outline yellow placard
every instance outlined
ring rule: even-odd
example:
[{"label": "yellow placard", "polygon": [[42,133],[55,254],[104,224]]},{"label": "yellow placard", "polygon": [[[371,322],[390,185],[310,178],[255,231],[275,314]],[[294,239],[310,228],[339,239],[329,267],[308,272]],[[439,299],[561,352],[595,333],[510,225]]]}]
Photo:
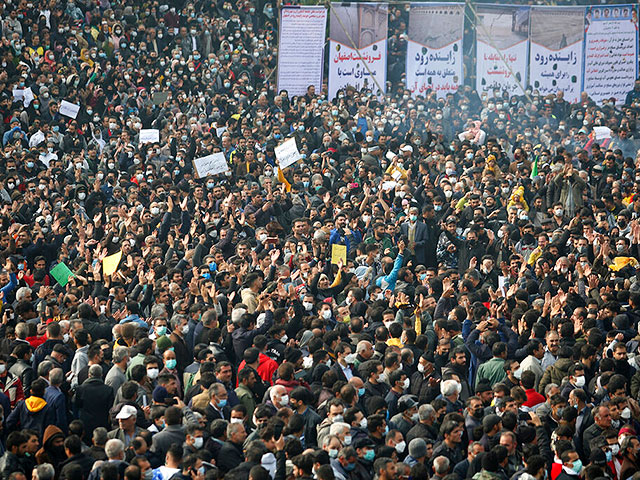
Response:
[{"label": "yellow placard", "polygon": [[346,264],[347,251],[347,247],[345,245],[333,244],[332,247],[331,264],[339,264],[340,260],[344,264]]},{"label": "yellow placard", "polygon": [[102,263],[103,271],[103,275],[108,276],[112,275],[116,271],[122,257],[122,249],[120,251],[104,258]]}]

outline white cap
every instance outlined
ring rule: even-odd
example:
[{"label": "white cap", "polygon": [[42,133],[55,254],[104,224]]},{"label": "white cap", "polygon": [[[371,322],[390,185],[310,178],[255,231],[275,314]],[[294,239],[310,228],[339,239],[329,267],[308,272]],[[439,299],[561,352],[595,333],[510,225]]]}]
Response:
[{"label": "white cap", "polygon": [[406,145],[400,148],[400,150],[404,152],[413,152],[413,149],[411,145]]},{"label": "white cap", "polygon": [[116,419],[127,419],[133,416],[137,416],[137,411],[135,407],[130,405],[125,405],[125,407],[124,405],[118,414],[117,413]]}]

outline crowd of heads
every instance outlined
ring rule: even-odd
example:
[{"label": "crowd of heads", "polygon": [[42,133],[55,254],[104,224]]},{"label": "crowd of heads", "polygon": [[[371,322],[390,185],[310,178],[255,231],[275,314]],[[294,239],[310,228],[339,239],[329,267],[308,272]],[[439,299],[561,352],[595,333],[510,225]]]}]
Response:
[{"label": "crowd of heads", "polygon": [[[640,344],[640,196],[640,79],[621,100],[596,103],[585,93],[573,104],[561,92],[474,90],[471,77],[453,93],[414,95],[403,85],[409,5],[390,8],[387,92],[347,87],[328,99],[326,83],[297,96],[276,88],[278,9],[273,2],[123,2],[6,0],[0,7],[0,300],[0,468],[3,480],[281,480],[292,478],[355,480],[391,479],[476,480],[628,480],[640,469],[640,365],[636,360]],[[193,160],[222,152],[229,171],[200,178]],[[274,148],[294,138],[301,159],[281,170]],[[160,141],[140,141],[140,130],[157,129]],[[593,127],[609,127],[603,137]]]}]

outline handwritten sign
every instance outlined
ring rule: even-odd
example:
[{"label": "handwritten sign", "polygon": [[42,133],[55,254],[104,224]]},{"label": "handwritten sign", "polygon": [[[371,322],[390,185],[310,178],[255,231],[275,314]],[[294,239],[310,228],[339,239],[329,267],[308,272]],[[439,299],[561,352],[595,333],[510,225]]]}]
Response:
[{"label": "handwritten sign", "polygon": [[141,129],[139,133],[139,144],[152,143],[159,143],[160,140],[159,131],[158,129]]},{"label": "handwritten sign", "polygon": [[608,127],[604,126],[594,126],[593,129],[595,136],[596,141],[600,142],[601,141],[606,139],[610,139],[612,131]]},{"label": "handwritten sign", "polygon": [[223,152],[219,152],[211,155],[193,160],[195,170],[199,178],[205,178],[210,175],[217,175],[229,171],[229,167]]},{"label": "handwritten sign", "polygon": [[[309,85],[314,85],[317,91],[322,90],[323,58],[325,38],[327,11],[325,7],[309,6],[282,7],[281,15],[278,56],[277,80],[278,90],[287,90],[290,96],[295,95],[304,95]],[[304,42],[299,41],[304,37]]]},{"label": "handwritten sign", "polygon": [[604,99],[615,98],[619,104],[625,101],[626,93],[633,89],[634,81],[638,74],[638,63],[637,59],[638,43],[638,30],[637,7],[634,5],[588,6],[585,19],[584,89],[596,103],[601,103]]},{"label": "handwritten sign", "polygon": [[332,245],[331,263],[338,265],[341,261],[344,265],[346,262],[347,252],[347,248],[345,245],[333,244]]},{"label": "handwritten sign", "polygon": [[152,95],[152,100],[154,105],[160,105],[166,102],[169,97],[170,93],[171,92],[165,91],[161,91],[163,92],[154,92]]},{"label": "handwritten sign", "polygon": [[297,148],[296,144],[295,139],[291,138],[280,145],[274,149],[275,153],[277,159],[281,169],[283,169],[293,164],[301,158],[301,156]]},{"label": "handwritten sign", "polygon": [[406,76],[406,86],[414,96],[420,95],[425,96],[427,91],[431,90],[437,93],[438,98],[442,98],[448,93],[455,93],[463,79],[463,51],[462,47],[464,26],[464,4],[412,4],[410,8],[407,49]]},{"label": "handwritten sign", "polygon": [[76,120],[80,107],[80,106],[69,102],[63,99],[60,104],[59,111],[60,114],[71,118]]}]

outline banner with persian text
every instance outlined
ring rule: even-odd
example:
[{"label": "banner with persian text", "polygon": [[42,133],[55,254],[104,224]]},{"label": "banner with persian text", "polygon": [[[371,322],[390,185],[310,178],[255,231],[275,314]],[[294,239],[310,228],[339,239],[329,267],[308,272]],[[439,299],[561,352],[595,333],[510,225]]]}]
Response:
[{"label": "banner with persian text", "polygon": [[312,84],[319,93],[322,87],[324,46],[327,15],[326,7],[286,7],[281,8],[277,76],[277,85],[278,91],[287,90],[290,96],[304,95]]},{"label": "banner with persian text", "polygon": [[409,15],[409,21],[406,66],[406,87],[416,96],[420,95],[424,96],[428,90],[435,90],[438,97],[443,97],[448,93],[454,93],[463,81],[463,58],[464,4],[423,4],[411,4]]},{"label": "banner with persian text", "polygon": [[507,91],[509,95],[522,95],[527,76],[529,37],[529,20],[530,8],[526,6],[490,5],[476,5],[476,88],[479,94],[498,90]]},{"label": "banner with persian text", "polygon": [[381,95],[385,93],[387,58],[388,5],[380,3],[349,3],[343,4],[337,3],[331,5],[330,30],[329,79],[328,83],[329,99],[334,99],[338,91],[350,85],[356,89],[370,88],[374,94]]},{"label": "banner with persian text", "polygon": [[635,80],[638,74],[638,11],[636,5],[611,5],[607,6],[593,6],[587,7],[585,17],[584,89],[595,103],[601,103],[603,99],[615,98],[618,103],[623,103],[627,93],[633,88]]},{"label": "banner with persian text", "polygon": [[543,96],[563,91],[565,100],[571,103],[575,103],[579,100],[582,89],[583,41],[584,35],[584,7],[532,7],[530,13],[530,41],[529,84]]}]

